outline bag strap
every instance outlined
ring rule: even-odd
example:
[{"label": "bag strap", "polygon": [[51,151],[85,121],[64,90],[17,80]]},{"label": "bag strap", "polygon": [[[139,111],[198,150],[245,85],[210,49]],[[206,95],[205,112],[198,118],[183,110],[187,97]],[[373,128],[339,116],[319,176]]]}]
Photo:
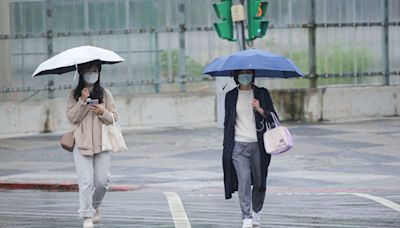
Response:
[{"label": "bag strap", "polygon": [[280,123],[277,117],[274,112],[270,112],[271,115],[274,121],[275,125],[275,126],[279,126],[280,124]]},{"label": "bag strap", "polygon": [[[274,112],[268,112],[270,113],[275,125],[275,127],[280,126],[280,123],[277,117]],[[272,128],[272,127],[266,119],[265,121],[267,130],[271,130]]]},{"label": "bag strap", "polygon": [[115,118],[113,113],[110,113],[112,117],[113,123],[114,128],[116,125],[116,123]]},{"label": "bag strap", "polygon": [[[263,121],[259,123],[263,126],[260,130],[258,129],[255,130],[260,131],[262,131],[265,127],[267,131],[272,129],[272,127],[268,120],[267,119],[263,119]],[[276,126],[280,126],[280,123],[277,117],[274,112],[268,112],[270,113],[276,128]],[[258,99],[260,99],[260,103],[265,103],[264,100],[264,96],[262,96]]]},{"label": "bag strap", "polygon": [[[107,109],[107,105],[108,105],[107,101],[108,97],[107,98],[108,94],[107,92],[104,88],[103,97],[103,101],[106,111]],[[116,123],[115,118],[113,113],[110,113],[112,117],[114,127],[115,125],[116,127]]]}]

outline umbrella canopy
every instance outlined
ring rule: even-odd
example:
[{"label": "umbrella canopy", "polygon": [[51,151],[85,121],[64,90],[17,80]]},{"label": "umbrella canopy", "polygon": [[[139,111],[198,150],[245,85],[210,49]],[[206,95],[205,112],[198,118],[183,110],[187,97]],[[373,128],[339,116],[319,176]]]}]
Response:
[{"label": "umbrella canopy", "polygon": [[255,70],[255,77],[267,77],[280,78],[303,77],[304,75],[292,61],[285,57],[281,55],[266,51],[254,49],[248,49],[250,50],[241,51],[233,53],[227,56],[217,58],[207,65],[203,73],[213,76],[233,76],[234,71],[239,70]]},{"label": "umbrella canopy", "polygon": [[44,62],[40,64],[33,74],[32,77],[49,74],[62,74],[68,72],[75,71],[78,64],[86,63],[97,60],[104,64],[113,64],[118,63],[124,61],[122,57],[112,51],[97,47],[89,46],[81,46],[66,50],[52,57]]}]

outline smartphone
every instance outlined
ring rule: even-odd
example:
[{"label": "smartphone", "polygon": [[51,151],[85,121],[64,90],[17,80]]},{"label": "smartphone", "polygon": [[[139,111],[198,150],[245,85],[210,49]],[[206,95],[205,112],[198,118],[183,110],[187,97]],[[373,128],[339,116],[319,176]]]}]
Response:
[{"label": "smartphone", "polygon": [[87,104],[92,106],[96,104],[99,104],[99,100],[97,99],[89,99],[91,100],[87,100]]}]

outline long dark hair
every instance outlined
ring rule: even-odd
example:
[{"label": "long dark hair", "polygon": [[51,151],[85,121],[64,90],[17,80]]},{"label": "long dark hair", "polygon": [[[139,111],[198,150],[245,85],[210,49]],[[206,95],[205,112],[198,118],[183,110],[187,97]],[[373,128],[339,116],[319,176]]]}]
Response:
[{"label": "long dark hair", "polygon": [[99,61],[94,61],[87,63],[78,65],[79,81],[77,86],[74,90],[74,96],[75,100],[78,100],[81,95],[81,91],[87,86],[87,84],[84,80],[84,73],[85,69],[89,69],[90,68],[94,65],[98,68],[99,74],[98,80],[97,81],[94,85],[93,89],[90,94],[90,98],[99,100],[99,103],[103,103],[103,99],[104,89],[100,84],[101,62]]}]

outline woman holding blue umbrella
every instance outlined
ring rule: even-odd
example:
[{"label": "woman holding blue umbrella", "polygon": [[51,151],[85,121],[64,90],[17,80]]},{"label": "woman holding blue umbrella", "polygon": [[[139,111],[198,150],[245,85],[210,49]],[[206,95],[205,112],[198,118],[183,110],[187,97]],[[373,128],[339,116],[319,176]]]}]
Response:
[{"label": "woman holding blue umbrella", "polygon": [[225,104],[224,136],[223,147],[223,163],[224,175],[225,195],[226,199],[231,198],[233,192],[238,190],[244,228],[256,226],[260,226],[260,216],[264,201],[266,190],[266,182],[271,156],[265,152],[263,136],[266,130],[265,121],[272,124],[273,120],[270,113],[272,112],[276,114],[271,97],[267,89],[258,87],[254,85],[254,70],[242,70],[234,72],[234,79],[238,87],[226,93]]},{"label": "woman holding blue umbrella", "polygon": [[225,196],[226,199],[230,199],[235,191],[239,191],[239,198],[243,221],[243,227],[251,227],[260,225],[260,216],[264,201],[266,189],[266,182],[271,155],[266,153],[263,136],[266,131],[266,123],[274,128],[274,122],[271,113],[276,114],[271,97],[267,89],[258,87],[254,85],[254,77],[267,78],[282,78],[303,77],[303,73],[298,68],[290,59],[278,54],[266,51],[254,49],[249,50],[239,51],[226,56],[217,58],[207,65],[203,73],[216,77],[228,77],[233,76],[237,86],[226,94],[225,103],[224,135],[223,146],[223,161]]}]

